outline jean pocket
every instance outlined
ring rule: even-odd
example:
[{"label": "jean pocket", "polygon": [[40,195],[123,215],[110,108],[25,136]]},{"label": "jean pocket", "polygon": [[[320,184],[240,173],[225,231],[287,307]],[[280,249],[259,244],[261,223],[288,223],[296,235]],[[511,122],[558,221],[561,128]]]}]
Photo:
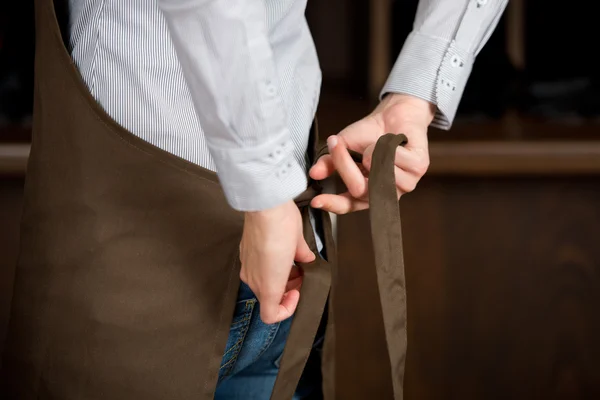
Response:
[{"label": "jean pocket", "polygon": [[222,360],[219,373],[219,381],[225,378],[231,372],[235,365],[247,334],[251,321],[252,314],[256,304],[257,300],[253,298],[246,300],[238,301],[235,308],[234,317],[231,325],[226,347]]}]

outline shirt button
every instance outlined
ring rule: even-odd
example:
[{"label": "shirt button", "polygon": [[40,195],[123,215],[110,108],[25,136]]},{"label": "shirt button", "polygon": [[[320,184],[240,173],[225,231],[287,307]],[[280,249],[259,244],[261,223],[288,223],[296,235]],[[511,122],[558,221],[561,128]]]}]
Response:
[{"label": "shirt button", "polygon": [[441,80],[442,85],[446,87],[448,89],[454,91],[456,88],[456,86],[454,82],[450,80],[444,79]]},{"label": "shirt button", "polygon": [[479,7],[483,6],[487,4],[488,0],[477,0],[477,3]]},{"label": "shirt button", "polygon": [[451,63],[453,67],[462,67],[463,65],[463,63],[461,59],[458,55],[453,55],[451,59]]}]

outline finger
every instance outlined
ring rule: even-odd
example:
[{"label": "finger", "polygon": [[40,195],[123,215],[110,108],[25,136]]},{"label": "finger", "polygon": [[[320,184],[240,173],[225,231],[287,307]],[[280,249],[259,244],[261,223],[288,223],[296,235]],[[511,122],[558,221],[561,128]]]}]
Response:
[{"label": "finger", "polygon": [[306,242],[302,234],[299,237],[294,260],[295,261],[303,263],[308,263],[314,261],[316,257]]},{"label": "finger", "polygon": [[420,179],[420,177],[396,167],[395,170],[395,181],[399,196],[414,191]]},{"label": "finger", "polygon": [[281,321],[280,316],[282,311],[281,306],[284,299],[285,289],[286,284],[281,285],[281,290],[267,291],[268,290],[257,291],[252,288],[257,297],[260,304],[260,314],[262,321],[266,324],[272,324]]},{"label": "finger", "polygon": [[[405,171],[420,177],[424,175],[429,165],[429,160],[428,153],[425,149],[419,148],[409,148],[400,146],[396,149],[395,160],[395,166]],[[372,164],[372,160],[375,144],[373,144],[366,148],[363,157],[363,166],[370,171]]]},{"label": "finger", "polygon": [[384,133],[380,124],[372,116],[368,116],[344,128],[338,135],[345,138],[347,147],[351,150],[361,153],[372,143],[376,142],[379,136]]},{"label": "finger", "polygon": [[338,195],[330,194],[324,194],[317,196],[312,200],[311,205],[313,208],[317,208],[340,215],[362,210],[367,209],[368,207],[368,201],[354,198],[349,192],[346,192]]},{"label": "finger", "polygon": [[285,291],[286,293],[293,289],[295,289],[300,290],[301,284],[302,286],[303,276],[303,272],[301,268],[296,265],[293,265],[287,282]]},{"label": "finger", "polygon": [[358,165],[355,163],[347,149],[344,139],[342,137],[332,136],[328,139],[328,143],[335,168],[344,182],[350,194],[358,199],[363,198],[367,192],[367,181]]},{"label": "finger", "polygon": [[[411,192],[415,189],[418,182],[425,172],[428,166],[428,159],[425,164],[421,164],[420,156],[415,156],[415,151],[399,147],[396,151],[395,166],[395,181],[398,192],[398,196]],[[372,166],[372,157],[375,144],[367,148],[363,157],[363,165],[365,169],[370,170]]]},{"label": "finger", "polygon": [[303,280],[303,276],[299,276],[297,277],[289,280],[286,285],[285,292],[286,293],[287,293],[293,289],[300,290]]},{"label": "finger", "polygon": [[321,157],[310,170],[309,174],[312,179],[319,180],[323,180],[330,176],[335,172],[335,167],[331,155],[328,154]]},{"label": "finger", "polygon": [[284,294],[282,301],[278,309],[277,322],[279,322],[289,318],[293,315],[296,309],[299,302],[300,294],[299,290],[293,289]]},{"label": "finger", "polygon": [[266,324],[272,324],[280,322],[292,316],[296,310],[299,300],[300,294],[298,289],[292,289],[287,292],[283,293],[279,296],[259,296],[260,312],[261,320]]},{"label": "finger", "polygon": [[303,272],[301,268],[296,265],[293,265],[288,279],[289,280],[295,279],[301,276],[303,276]]},{"label": "finger", "polygon": [[[411,192],[415,189],[422,175],[413,172],[407,171],[403,169],[396,166],[395,169],[395,181],[396,187],[398,191],[398,196]],[[370,169],[370,164],[368,166]]]},{"label": "finger", "polygon": [[[369,208],[368,200],[356,199],[350,193],[346,192],[338,195],[330,194],[323,194],[315,197],[311,202],[311,207],[320,209],[340,215],[346,214],[367,209]],[[412,192],[416,187],[420,179],[414,175],[396,167],[395,170],[395,181],[398,192],[398,196]]]}]

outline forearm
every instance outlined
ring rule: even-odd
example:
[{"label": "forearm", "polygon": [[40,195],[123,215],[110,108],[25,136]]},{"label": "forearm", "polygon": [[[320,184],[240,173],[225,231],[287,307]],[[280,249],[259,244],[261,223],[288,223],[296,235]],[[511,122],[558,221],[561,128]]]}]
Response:
[{"label": "forearm", "polygon": [[186,0],[160,0],[159,4],[165,16],[194,104],[202,125],[210,152],[216,164],[219,177],[230,205],[239,211],[251,211],[271,208],[292,199],[306,188],[305,173],[293,155],[294,147],[290,135],[285,107],[279,93],[279,85],[264,21],[264,2],[256,0]]},{"label": "forearm", "polygon": [[389,77],[382,91],[382,96],[388,93],[402,93],[421,98],[435,105],[437,109],[432,125],[444,129],[450,129],[476,57],[493,32],[509,0],[421,0],[416,14],[413,30],[408,37]]}]

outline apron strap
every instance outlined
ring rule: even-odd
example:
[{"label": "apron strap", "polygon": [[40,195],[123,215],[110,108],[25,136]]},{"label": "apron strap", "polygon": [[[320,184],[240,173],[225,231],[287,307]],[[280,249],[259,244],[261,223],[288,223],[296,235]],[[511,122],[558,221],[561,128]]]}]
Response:
[{"label": "apron strap", "polygon": [[405,135],[386,134],[379,139],[373,154],[373,160],[369,177],[369,210],[373,245],[378,284],[386,339],[391,368],[391,378],[393,386],[394,399],[399,400],[403,399],[403,383],[407,345],[407,315],[406,292],[402,242],[400,211],[395,182],[395,161],[396,147],[407,144],[407,139]]},{"label": "apron strap", "polygon": [[[369,177],[369,193],[371,230],[384,327],[391,369],[391,378],[395,400],[402,400],[407,338],[406,323],[406,294],[401,229],[400,211],[395,182],[395,158],[396,148],[407,143],[406,135],[386,134],[378,140],[373,156],[373,160]],[[271,397],[272,400],[288,400],[292,398],[311,351],[324,310],[332,288],[332,275],[335,261],[328,262],[317,257],[315,262],[303,265],[304,273],[304,280],[301,292],[301,299],[295,314],[282,358],[279,371]],[[312,250],[316,250],[314,234],[309,219],[307,203],[316,191],[309,188],[301,203],[305,237]],[[324,377],[324,394],[326,399],[335,400],[334,377]],[[335,371],[333,350],[325,348],[328,358],[324,363],[331,374]],[[326,343],[330,344],[334,342],[330,328],[334,327],[334,320],[329,320],[326,336]],[[362,162],[362,154],[350,152],[355,162]],[[327,153],[326,146],[317,151],[315,160]],[[330,302],[329,318],[333,319],[334,305]],[[329,236],[325,242],[334,243]],[[326,235],[331,236],[330,229]]]},{"label": "apron strap", "polygon": [[[272,400],[288,400],[292,399],[307,361],[310,355],[325,308],[331,287],[331,264],[317,255],[316,261],[306,264],[299,264],[304,274],[300,300],[294,316],[282,357],[280,367],[271,397]],[[317,249],[315,238],[309,216],[309,208],[306,206],[301,209],[303,221],[304,236],[310,248],[316,253]]]}]

